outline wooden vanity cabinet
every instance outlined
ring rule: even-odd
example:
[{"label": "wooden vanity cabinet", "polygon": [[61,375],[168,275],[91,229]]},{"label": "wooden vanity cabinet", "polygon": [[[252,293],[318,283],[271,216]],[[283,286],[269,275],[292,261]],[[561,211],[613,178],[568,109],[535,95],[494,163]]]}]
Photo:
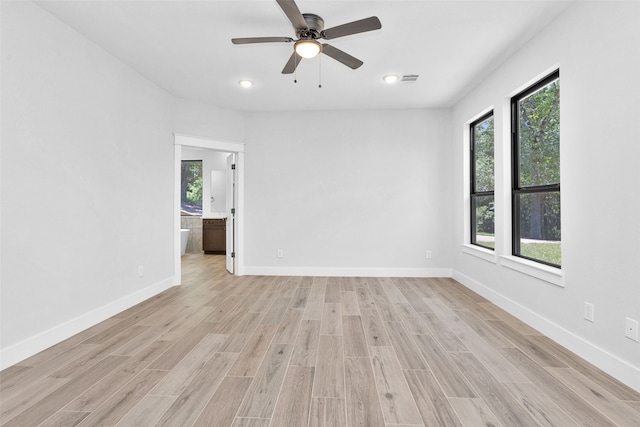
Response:
[{"label": "wooden vanity cabinet", "polygon": [[226,254],[226,219],[203,219],[203,249],[205,254]]}]

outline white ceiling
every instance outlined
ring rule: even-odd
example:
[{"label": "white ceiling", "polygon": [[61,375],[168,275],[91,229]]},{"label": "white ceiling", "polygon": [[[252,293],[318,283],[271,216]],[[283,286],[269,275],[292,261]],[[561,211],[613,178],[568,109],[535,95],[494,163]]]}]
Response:
[{"label": "white ceiling", "polygon": [[[460,99],[469,89],[560,14],[571,2],[561,0],[505,1],[364,0],[346,1],[296,0],[301,13],[316,13],[324,18],[326,28],[375,15],[381,20],[383,29],[332,40],[331,44],[364,61],[364,65],[354,71],[326,56],[305,60],[298,66],[296,84],[293,75],[282,75],[281,71],[292,52],[293,43],[234,45],[229,40],[236,37],[282,36],[296,38],[291,23],[274,0],[124,1],[67,1],[41,0],[39,5],[170,93],[178,97],[241,111],[271,111],[449,107]],[[387,74],[419,74],[418,81],[388,85],[381,78]],[[238,82],[242,78],[252,79],[256,84],[249,90],[239,87]],[[318,88],[320,69],[323,88]]]}]

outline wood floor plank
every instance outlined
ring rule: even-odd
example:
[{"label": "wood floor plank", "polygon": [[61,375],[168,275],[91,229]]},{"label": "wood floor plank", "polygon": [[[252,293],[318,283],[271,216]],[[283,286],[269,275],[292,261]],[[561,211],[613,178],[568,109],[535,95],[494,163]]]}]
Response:
[{"label": "wood floor plank", "polygon": [[74,400],[67,405],[64,409],[68,411],[90,412],[96,409],[114,393],[130,381],[134,377],[144,369],[169,347],[169,342],[158,341],[142,349],[137,355],[132,357],[103,378],[90,388],[81,394]]},{"label": "wood floor plank", "polygon": [[421,296],[410,287],[406,286],[400,286],[399,289],[405,298],[408,303],[413,307],[416,312],[432,312],[432,308],[427,304]]},{"label": "wood floor plank", "polygon": [[455,311],[446,305],[441,298],[425,298],[424,301],[432,308],[433,312],[443,324],[449,329],[454,331],[458,328],[467,326],[457,315]]},{"label": "wood floor plank", "polygon": [[467,379],[457,367],[448,353],[444,351],[438,342],[432,336],[426,335],[415,335],[414,339],[423,356],[447,397],[457,397],[470,398],[477,397]]},{"label": "wood floor plank", "polygon": [[345,357],[367,357],[369,356],[367,343],[360,316],[342,316],[343,332],[343,337],[344,353]]},{"label": "wood floor plank", "polygon": [[292,298],[291,304],[290,308],[297,308],[304,309],[307,303],[308,298],[311,287],[300,287],[296,289],[296,290]]},{"label": "wood floor plank", "polygon": [[528,382],[528,380],[519,370],[514,367],[498,352],[486,341],[476,333],[473,329],[467,327],[458,329],[457,335],[464,344],[473,354],[492,374],[499,382]]},{"label": "wood floor plank", "polygon": [[31,387],[24,389],[19,393],[14,393],[9,397],[0,396],[0,421],[6,422],[20,413],[32,405],[34,401],[38,401],[44,398],[71,380],[67,378],[57,378],[45,377],[38,381],[30,382]]},{"label": "wood floor plank", "polygon": [[57,427],[61,426],[68,427],[73,427],[78,425],[91,413],[87,412],[61,411],[56,413],[38,426],[39,427]]},{"label": "wood floor plank", "polygon": [[276,325],[259,325],[254,333],[249,339],[247,343],[238,356],[234,364],[229,371],[229,376],[248,377],[253,377],[255,374],[271,343],[276,331]]},{"label": "wood floor plank", "polygon": [[234,361],[237,355],[234,353],[215,353],[207,362],[203,368],[201,373],[190,383],[167,410],[157,425],[170,426],[189,426],[193,424],[215,392],[224,378]]},{"label": "wood floor plank", "polygon": [[300,366],[315,366],[316,362],[320,332],[321,320],[302,320],[301,323],[294,347],[290,363],[291,365]]},{"label": "wood floor plank", "polygon": [[341,291],[342,311],[342,315],[360,315],[360,310],[356,293],[355,291]]},{"label": "wood floor plank", "polygon": [[249,418],[236,418],[233,423],[231,427],[269,427],[271,419]]},{"label": "wood floor plank", "polygon": [[[123,334],[123,331],[126,331],[138,323],[143,319],[157,311],[157,307],[153,306],[150,306],[142,310],[135,310],[131,315],[101,332],[96,334],[84,341],[84,343],[91,344],[105,344],[113,340],[118,336]],[[140,327],[135,328],[141,331],[147,328]]]},{"label": "wood floor plank", "polygon": [[235,377],[227,376],[222,382],[195,422],[193,426],[214,427],[230,427],[249,387],[252,379],[244,377]]},{"label": "wood floor plank", "polygon": [[409,335],[417,335],[430,334],[429,329],[425,325],[420,318],[408,317],[402,316],[402,322]]},{"label": "wood floor plank", "polygon": [[390,346],[391,344],[385,328],[381,319],[377,311],[372,309],[367,309],[361,308],[361,318],[367,341],[370,346]]},{"label": "wood floor plank", "polygon": [[389,338],[403,369],[410,369],[425,370],[429,369],[428,365],[424,361],[419,350],[414,342],[405,329],[402,322],[384,322],[385,326],[388,332]]},{"label": "wood floor plank", "polygon": [[369,290],[364,284],[360,286],[356,287],[355,291],[359,306],[361,310],[375,309],[376,305],[375,301]]},{"label": "wood floor plank", "polygon": [[263,418],[271,418],[287,368],[292,351],[293,346],[282,344],[272,344],[264,358],[248,391],[245,399],[238,412],[238,417]]},{"label": "wood floor plank", "polygon": [[535,341],[536,336],[528,335],[523,335],[517,332],[509,333],[514,330],[501,321],[487,321],[487,323],[504,335],[508,337],[511,342],[524,353],[534,360],[535,362],[544,367],[567,367],[567,365],[558,358],[541,346]]},{"label": "wood floor plank", "polygon": [[341,336],[325,335],[320,335],[316,365],[316,378],[314,382],[313,397],[331,397],[344,398],[344,352]]},{"label": "wood floor plank", "polygon": [[340,285],[336,282],[336,278],[332,277],[328,279],[327,284],[325,292],[325,298],[324,302],[327,303],[337,303],[337,304],[341,303]]},{"label": "wood floor plank", "polygon": [[167,351],[166,351],[150,365],[149,369],[169,370],[173,369],[205,336],[209,334],[207,327],[201,323],[200,323],[187,333],[186,333],[179,339],[173,343]]},{"label": "wood floor plank", "polygon": [[322,320],[324,305],[327,278],[314,278],[307,300],[307,304],[303,316],[303,320]]},{"label": "wood floor plank", "polygon": [[[464,327],[470,327],[480,336],[494,347],[501,348],[515,347],[515,344],[513,343],[495,327],[495,324],[490,322],[485,321],[469,310],[465,309],[463,310],[455,310],[456,315],[464,322]],[[457,332],[455,329],[453,333]]]},{"label": "wood floor plank", "polygon": [[640,417],[637,412],[630,407],[619,401],[614,395],[604,388],[575,370],[571,368],[544,368],[561,381],[591,405],[595,407],[607,417],[616,423],[621,426],[631,426],[636,427],[640,426]]},{"label": "wood floor plank", "polygon": [[[170,396],[161,396],[147,395],[141,399],[139,403],[126,414],[115,426],[120,427],[149,427],[156,426],[159,420],[173,403],[176,399],[176,397]],[[108,424],[100,424],[103,425],[110,425]]]},{"label": "wood floor plank", "polygon": [[[80,425],[83,426],[114,425],[126,416],[133,408],[137,408],[150,390],[166,375],[167,371],[151,370],[144,370],[123,387],[111,396],[87,417],[83,421]],[[155,412],[160,411],[160,407],[154,406],[152,408]],[[176,399],[172,397],[170,399],[172,403]],[[164,412],[160,412],[159,417]]]},{"label": "wood floor plank", "polygon": [[321,323],[321,328],[320,333],[323,335],[342,335],[342,307],[340,303],[325,303],[324,305],[322,318]]},{"label": "wood floor plank", "polygon": [[398,360],[392,347],[374,346],[370,346],[372,357],[375,382],[377,386],[378,394],[384,418],[387,423],[396,424],[408,424],[423,425],[422,420],[410,390],[403,375],[402,369]]},{"label": "wood floor plank", "polygon": [[431,372],[427,371],[405,370],[404,374],[417,406],[425,426],[443,426],[454,427],[462,425],[456,414]]},{"label": "wood floor plank", "polygon": [[311,367],[290,366],[287,371],[282,387],[279,398],[272,417],[272,425],[277,426],[304,426],[308,424],[311,401],[311,396],[314,379],[314,374],[315,368]]},{"label": "wood floor plank", "polygon": [[19,427],[37,425],[51,416],[64,406],[74,399],[85,390],[107,375],[114,369],[126,361],[129,357],[121,356],[109,356],[94,365],[92,369],[86,370],[56,390],[39,401],[35,401],[31,406],[3,425]]},{"label": "wood floor plank", "polygon": [[584,400],[547,371],[541,367],[518,349],[512,348],[501,350],[502,354],[509,360],[512,365],[517,367],[533,384],[537,386],[566,412],[582,426],[594,427],[599,426],[613,426],[613,422],[597,411]]},{"label": "wood floor plank", "polygon": [[444,322],[440,319],[438,315],[434,313],[421,312],[419,314],[422,320],[425,324],[428,330],[433,337],[436,338],[446,351],[464,352],[469,350],[467,348],[455,334],[452,330],[445,326]]},{"label": "wood floor plank", "polygon": [[283,317],[274,336],[274,342],[280,344],[294,344],[295,342],[300,325],[304,309],[297,309],[289,308]]},{"label": "wood floor plank", "polygon": [[249,308],[256,299],[259,294],[258,293],[245,296],[243,301],[232,311],[223,318],[218,321],[214,322],[212,326],[208,331],[212,333],[229,334],[234,331],[238,324],[247,316]]},{"label": "wood floor plank", "polygon": [[246,316],[239,323],[236,329],[231,332],[231,333],[219,349],[220,352],[240,352],[251,335],[253,334],[264,314],[255,312],[248,312]]},{"label": "wood floor plank", "polygon": [[561,358],[570,367],[586,376],[621,400],[640,401],[640,390],[637,391],[615,379],[614,378],[573,353],[569,350],[561,346],[546,336],[539,335],[529,337],[529,339],[544,349]]},{"label": "wood floor plank", "polygon": [[345,365],[346,389],[346,401],[347,423],[348,427],[384,427],[384,420],[376,389],[376,385],[372,367],[371,358],[345,358]]},{"label": "wood floor plank", "polygon": [[478,394],[492,410],[492,411],[505,426],[520,426],[537,425],[536,421],[529,414],[507,391],[491,374],[473,354],[469,353],[452,353],[451,356],[454,361],[474,387]]},{"label": "wood floor plank", "polygon": [[504,322],[512,328],[524,335],[540,335],[540,332],[539,332],[530,326],[526,324],[509,313],[501,309],[494,304],[489,302],[485,303],[478,303],[482,307],[492,315],[498,320],[502,320]]},{"label": "wood floor plank", "polygon": [[132,326],[123,331],[119,334],[117,334],[106,342],[97,346],[91,351],[76,359],[72,362],[65,365],[50,375],[57,378],[73,378],[88,369],[90,369],[106,357],[111,354],[114,348],[118,348],[123,344],[137,337],[150,327],[145,326]]},{"label": "wood floor plank", "polygon": [[504,383],[504,385],[530,414],[541,426],[555,426],[559,427],[570,426],[578,426],[578,424],[549,398],[532,384],[528,383]]},{"label": "wood floor plank", "polygon": [[478,398],[448,398],[449,402],[456,412],[464,427],[477,427],[482,426],[503,427],[503,425],[482,399]]},{"label": "wood floor plank", "polygon": [[279,297],[273,303],[265,315],[260,324],[265,324],[278,325],[283,317],[289,306],[291,302],[291,298]]},{"label": "wood floor plank", "polygon": [[311,413],[309,419],[309,427],[346,427],[345,408],[345,400],[340,398],[312,398],[311,407]]},{"label": "wood floor plank", "polygon": [[389,301],[393,304],[398,303],[408,303],[406,298],[398,288],[395,283],[393,279],[389,278],[381,278],[380,282],[387,296]]},{"label": "wood floor plank", "polygon": [[342,292],[346,292],[355,291],[355,287],[358,282],[359,278],[351,277],[340,277],[338,281]]},{"label": "wood floor plank", "polygon": [[376,307],[380,316],[383,321],[401,321],[401,319],[390,300],[388,298],[384,293],[380,295],[372,295],[375,301]]},{"label": "wood floor plank", "polygon": [[215,334],[206,334],[193,348],[163,379],[151,392],[152,395],[177,396],[181,394],[185,389],[197,376],[200,371],[207,363],[211,358],[216,350],[225,339],[227,335]]}]

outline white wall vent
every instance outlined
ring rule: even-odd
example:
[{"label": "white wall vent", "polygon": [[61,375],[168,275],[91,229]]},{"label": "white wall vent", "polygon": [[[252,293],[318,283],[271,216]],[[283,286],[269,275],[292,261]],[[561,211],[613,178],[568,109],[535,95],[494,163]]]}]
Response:
[{"label": "white wall vent", "polygon": [[404,82],[414,82],[418,79],[419,75],[413,74],[406,74],[408,75],[403,75],[401,81]]}]

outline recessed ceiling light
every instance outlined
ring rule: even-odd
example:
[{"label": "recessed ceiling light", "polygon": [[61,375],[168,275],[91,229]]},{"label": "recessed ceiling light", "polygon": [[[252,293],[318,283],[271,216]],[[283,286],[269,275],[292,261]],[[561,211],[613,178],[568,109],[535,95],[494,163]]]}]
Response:
[{"label": "recessed ceiling light", "polygon": [[397,75],[387,75],[383,77],[383,80],[388,83],[393,83],[397,82],[399,78],[398,77]]},{"label": "recessed ceiling light", "polygon": [[253,81],[244,79],[238,82],[241,87],[245,88],[249,88],[254,85]]}]

